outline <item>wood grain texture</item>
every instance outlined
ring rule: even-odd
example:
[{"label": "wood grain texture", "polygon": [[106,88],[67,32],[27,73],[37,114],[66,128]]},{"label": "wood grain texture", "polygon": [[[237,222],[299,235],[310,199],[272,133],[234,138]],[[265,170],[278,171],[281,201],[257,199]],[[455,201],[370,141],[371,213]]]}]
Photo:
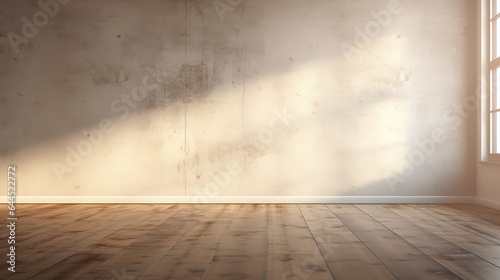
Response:
[{"label": "wood grain texture", "polygon": [[[331,210],[326,205],[305,205],[300,207],[305,218],[320,248],[322,256],[326,261],[334,278],[343,280],[346,279],[354,280],[359,279],[396,279],[394,276],[380,261],[353,233],[349,228],[345,226]],[[354,211],[348,207],[335,206],[336,211],[344,213]]]},{"label": "wood grain texture", "polygon": [[[70,280],[113,279],[198,279],[202,280],[223,279],[333,280],[356,279],[461,279],[500,280],[500,211],[474,205],[348,205],[302,204],[271,205],[267,204],[173,205],[112,205],[108,204],[76,205],[33,205],[18,204],[16,230],[16,273],[8,272],[6,262],[0,263],[0,279],[66,279]],[[10,245],[2,238],[0,253],[7,254]],[[0,236],[9,236],[6,226],[0,228]]]},{"label": "wood grain texture", "polygon": [[268,243],[268,279],[319,279],[332,280],[333,278],[325,261],[319,250],[318,246],[298,206],[296,205],[270,205],[269,216]]},{"label": "wood grain texture", "polygon": [[419,223],[414,220],[404,218],[381,206],[367,205],[359,205],[358,207],[365,213],[378,221],[388,229],[403,238],[413,246],[458,276],[463,279],[493,279],[500,274],[500,269],[496,266],[473,254],[463,248],[452,242],[444,236],[434,232],[434,227],[428,226],[425,222]]},{"label": "wood grain texture", "polygon": [[348,213],[335,213],[339,218],[374,255],[399,279],[447,279],[452,280],[457,279],[457,276],[410,244],[404,239],[384,226],[379,222],[358,209],[355,211],[350,210],[355,206],[344,206],[351,211]]}]

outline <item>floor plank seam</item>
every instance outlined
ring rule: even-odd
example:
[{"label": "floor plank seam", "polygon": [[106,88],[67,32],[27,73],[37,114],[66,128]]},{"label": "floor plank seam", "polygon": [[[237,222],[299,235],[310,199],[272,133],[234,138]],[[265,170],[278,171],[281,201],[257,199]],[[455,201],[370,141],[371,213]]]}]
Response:
[{"label": "floor plank seam", "polygon": [[[399,279],[398,278],[388,266],[371,250],[358,236],[358,235],[353,232],[344,222],[341,218],[337,215],[328,207],[327,207],[332,213],[334,215],[340,220],[343,224],[358,240],[382,265],[393,275],[395,279]],[[350,204],[350,205],[355,206],[354,204]]]},{"label": "floor plank seam", "polygon": [[[405,242],[408,245],[418,251],[422,254],[428,259],[442,267],[444,269],[455,275],[456,279],[461,279],[461,278],[442,264],[442,263],[430,256],[426,253],[403,237],[398,234],[381,222],[369,214],[367,213],[356,205],[355,206],[356,208],[375,221],[381,226],[395,235]],[[417,224],[415,226],[420,228]],[[400,217],[404,219],[404,218],[398,215]]]}]

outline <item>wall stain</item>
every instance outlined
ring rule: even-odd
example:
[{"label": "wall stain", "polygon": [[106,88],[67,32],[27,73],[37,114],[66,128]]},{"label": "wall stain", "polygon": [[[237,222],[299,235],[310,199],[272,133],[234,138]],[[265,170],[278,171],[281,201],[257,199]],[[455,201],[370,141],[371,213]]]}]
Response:
[{"label": "wall stain", "polygon": [[153,74],[148,83],[152,86],[156,84],[156,88],[148,90],[146,96],[139,101],[137,108],[138,111],[147,111],[159,108],[164,108],[175,103],[188,103],[197,101],[201,101],[207,97],[215,86],[213,75],[211,75],[207,64],[202,61],[201,62],[190,64],[183,64],[179,67],[167,70],[153,68]]},{"label": "wall stain", "polygon": [[90,68],[90,73],[92,77],[94,84],[98,86],[105,85],[119,85],[129,79],[130,74],[130,70],[126,69],[119,65],[106,65],[98,64],[95,62],[86,63]]},{"label": "wall stain", "polygon": [[[200,63],[194,64],[183,64],[181,68],[179,75],[185,76],[185,80],[186,90],[188,94],[188,100],[194,98],[204,97],[207,93],[213,86],[213,82],[209,79],[209,72],[208,65],[201,61]],[[192,95],[196,93],[196,96]]]},{"label": "wall stain", "polygon": [[34,103],[35,107],[34,112],[36,114],[40,112],[41,104],[39,101],[35,101]]}]

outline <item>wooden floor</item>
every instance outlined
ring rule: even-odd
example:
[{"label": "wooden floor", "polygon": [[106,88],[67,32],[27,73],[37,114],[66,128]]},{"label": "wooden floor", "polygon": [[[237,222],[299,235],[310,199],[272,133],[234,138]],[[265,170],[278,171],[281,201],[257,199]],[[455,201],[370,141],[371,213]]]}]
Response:
[{"label": "wooden floor", "polygon": [[[9,272],[5,260],[0,263],[0,279],[125,279],[129,280],[148,279],[264,279],[289,280],[309,279],[313,280],[438,279],[500,279],[500,211],[473,205],[326,205],[322,204],[250,205],[24,205],[18,204],[16,232],[16,273]],[[1,237],[0,254],[5,257],[8,252],[7,228],[3,225],[0,230]]]}]

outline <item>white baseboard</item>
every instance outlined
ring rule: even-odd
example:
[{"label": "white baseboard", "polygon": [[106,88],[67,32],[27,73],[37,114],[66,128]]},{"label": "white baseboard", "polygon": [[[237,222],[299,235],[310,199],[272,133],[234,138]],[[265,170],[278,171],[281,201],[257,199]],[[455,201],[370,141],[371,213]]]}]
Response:
[{"label": "white baseboard", "polygon": [[[286,203],[347,203],[351,204],[380,203],[448,203],[473,204],[478,200],[473,196],[198,196],[200,197],[192,196],[20,196],[16,198],[16,203],[62,203],[111,203],[164,203],[168,204],[179,203],[249,203],[255,204]],[[0,196],[1,203],[7,203],[7,196]]]},{"label": "white baseboard", "polygon": [[492,208],[499,210],[500,210],[500,202],[495,201],[486,199],[485,198],[477,197],[476,198],[476,203],[480,205]]}]

